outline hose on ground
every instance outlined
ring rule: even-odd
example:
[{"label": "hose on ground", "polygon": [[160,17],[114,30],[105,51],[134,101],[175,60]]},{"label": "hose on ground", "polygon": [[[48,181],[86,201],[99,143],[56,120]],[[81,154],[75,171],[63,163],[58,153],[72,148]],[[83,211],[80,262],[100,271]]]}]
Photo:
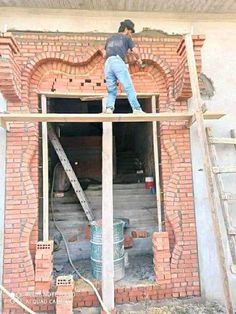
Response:
[{"label": "hose on ground", "polygon": [[64,235],[63,233],[57,225],[54,213],[54,200],[53,193],[54,189],[55,177],[56,169],[59,164],[57,164],[54,168],[53,172],[52,187],[51,185],[50,201],[51,209],[53,221],[56,228],[61,235],[64,242],[64,243],[69,261],[70,264],[79,277],[85,282],[92,287],[97,297],[100,304],[101,304],[102,308],[106,314],[110,314],[99,293],[97,289],[92,282],[88,279],[82,276],[80,272],[77,270],[72,261],[71,258],[68,245]]}]

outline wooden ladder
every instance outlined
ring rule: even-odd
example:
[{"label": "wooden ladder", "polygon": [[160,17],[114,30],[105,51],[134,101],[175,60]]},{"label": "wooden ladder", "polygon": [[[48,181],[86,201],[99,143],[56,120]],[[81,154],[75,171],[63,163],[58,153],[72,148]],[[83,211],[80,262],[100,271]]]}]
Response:
[{"label": "wooden ladder", "polygon": [[68,159],[58,138],[51,124],[49,122],[48,124],[48,136],[57,154],[66,173],[71,183],[77,197],[90,223],[91,222],[95,220],[94,215],[92,210],[89,205],[88,201],[84,192],[81,186],[71,165]]},{"label": "wooden ladder", "polygon": [[220,201],[221,207],[227,234],[233,264],[231,265],[231,269],[232,273],[236,274],[236,229],[232,222],[232,218],[230,214],[230,209],[229,202],[236,202],[236,194],[230,193],[225,191],[224,183],[223,181],[222,174],[236,174],[236,165],[226,166],[219,166],[218,163],[219,157],[218,159],[217,153],[216,144],[231,145],[236,145],[236,130],[231,130],[231,138],[220,138],[214,137],[210,128],[206,128],[206,132],[208,141],[211,160],[212,166],[212,171],[214,175],[215,181],[215,185],[217,189]]}]

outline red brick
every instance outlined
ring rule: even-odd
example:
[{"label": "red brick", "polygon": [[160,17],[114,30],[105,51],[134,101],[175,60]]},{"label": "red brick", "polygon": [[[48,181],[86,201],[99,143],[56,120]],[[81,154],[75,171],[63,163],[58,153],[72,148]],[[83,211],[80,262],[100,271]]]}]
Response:
[{"label": "red brick", "polygon": [[125,234],[124,237],[124,247],[125,249],[132,248],[133,246],[133,239],[131,235],[127,234]]},{"label": "red brick", "polygon": [[133,238],[145,238],[149,237],[149,233],[147,231],[135,230],[136,231],[132,231],[131,234]]}]

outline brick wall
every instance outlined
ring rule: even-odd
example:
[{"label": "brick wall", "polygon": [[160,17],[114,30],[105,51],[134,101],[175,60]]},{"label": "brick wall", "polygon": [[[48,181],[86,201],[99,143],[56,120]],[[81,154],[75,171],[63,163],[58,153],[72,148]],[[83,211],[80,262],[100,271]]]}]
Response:
[{"label": "brick wall", "polygon": [[[39,108],[38,94],[44,92],[58,92],[62,93],[75,92],[101,93],[106,92],[103,71],[103,47],[107,35],[92,35],[40,33],[17,33],[7,34],[0,38],[0,55],[4,54],[4,59],[0,56],[0,68],[11,75],[8,84],[0,84],[0,89],[8,101],[8,112],[38,112]],[[165,224],[169,242],[169,268],[171,279],[164,289],[160,289],[157,275],[157,284],[144,287],[117,289],[116,294],[117,303],[148,298],[153,299],[172,296],[199,295],[199,287],[195,223],[193,203],[192,180],[189,131],[183,122],[164,122],[160,124],[162,174],[165,214]],[[39,171],[38,154],[39,138],[38,125],[31,123],[13,123],[7,141],[7,175],[5,227],[4,274],[4,284],[6,288],[24,295],[35,291],[35,267],[34,262],[36,247],[38,240],[38,202],[39,194],[38,177]],[[187,110],[186,100],[191,96],[186,60],[185,48],[181,36],[167,36],[163,35],[146,37],[141,35],[136,35],[135,40],[140,49],[142,58],[147,65],[143,70],[136,66],[131,57],[127,58],[130,64],[130,70],[137,92],[160,92],[158,109],[160,112],[167,111],[183,111]],[[201,67],[200,49],[203,43],[204,38],[200,36],[194,36],[194,42],[197,65],[200,73]],[[89,306],[96,302],[93,296],[88,298],[86,293],[79,293],[78,297],[82,304]],[[14,307],[6,298],[4,304],[5,314],[10,313],[9,309]],[[7,58],[7,67],[3,66]],[[160,264],[157,269],[162,269]]]}]

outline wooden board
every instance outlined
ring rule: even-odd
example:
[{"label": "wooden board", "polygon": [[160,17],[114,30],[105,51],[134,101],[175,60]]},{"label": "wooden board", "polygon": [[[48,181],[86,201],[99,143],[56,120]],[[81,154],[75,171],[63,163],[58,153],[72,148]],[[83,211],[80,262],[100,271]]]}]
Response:
[{"label": "wooden board", "polygon": [[236,173],[236,166],[224,166],[218,167],[220,166],[216,166],[212,167],[212,169],[215,174],[226,173]]},{"label": "wooden board", "polygon": [[221,196],[223,200],[234,201],[236,201],[236,194],[231,193],[229,192],[225,192],[224,194],[223,192]]},{"label": "wooden board", "polygon": [[[154,159],[155,173],[156,193],[157,209],[158,227],[158,231],[161,232],[162,230],[162,223],[161,206],[161,202],[160,183],[159,164],[159,147],[158,142],[157,127],[157,123],[155,120],[153,123],[152,121],[153,127],[153,145]],[[156,97],[154,96],[152,96],[152,113],[156,113]]]},{"label": "wooden board", "polygon": [[[44,94],[49,98],[79,98],[82,100],[101,100],[108,96],[107,95],[103,93],[89,93],[91,94],[85,93],[66,93],[51,92]],[[137,97],[140,98],[150,98],[154,95],[159,95],[159,93],[136,93]],[[119,99],[127,99],[127,94],[125,93],[119,93],[116,98]]]},{"label": "wooden board", "polygon": [[109,123],[103,123],[103,127],[102,168],[102,244],[102,293],[103,301],[108,309],[110,311],[114,309],[114,274],[113,251],[113,164],[112,166],[113,156],[112,152],[113,150],[112,123],[108,122]]},{"label": "wooden board", "polygon": [[[42,139],[43,169],[43,239],[44,241],[48,241],[49,229],[48,218],[49,220],[49,187],[48,182],[49,178],[48,169],[48,137],[47,126],[47,122],[43,122],[42,125]],[[47,100],[44,94],[41,97],[41,107],[43,114],[47,114]]]},{"label": "wooden board", "polygon": [[210,139],[209,137],[209,142],[213,144],[231,144],[236,145],[236,138],[221,138],[211,137]]},{"label": "wooden board", "polygon": [[[151,113],[139,115],[129,114],[103,114],[105,113],[97,114],[59,114],[47,113],[49,114],[41,113],[12,113],[8,114],[4,113],[0,113],[0,120],[3,127],[5,122],[14,122],[18,121],[31,122],[78,122],[82,123],[93,122],[141,122],[166,121],[189,121],[192,117],[193,114],[188,112],[166,112],[162,113]],[[225,114],[221,112],[207,112],[202,116],[206,119],[218,119],[224,116]]]}]

